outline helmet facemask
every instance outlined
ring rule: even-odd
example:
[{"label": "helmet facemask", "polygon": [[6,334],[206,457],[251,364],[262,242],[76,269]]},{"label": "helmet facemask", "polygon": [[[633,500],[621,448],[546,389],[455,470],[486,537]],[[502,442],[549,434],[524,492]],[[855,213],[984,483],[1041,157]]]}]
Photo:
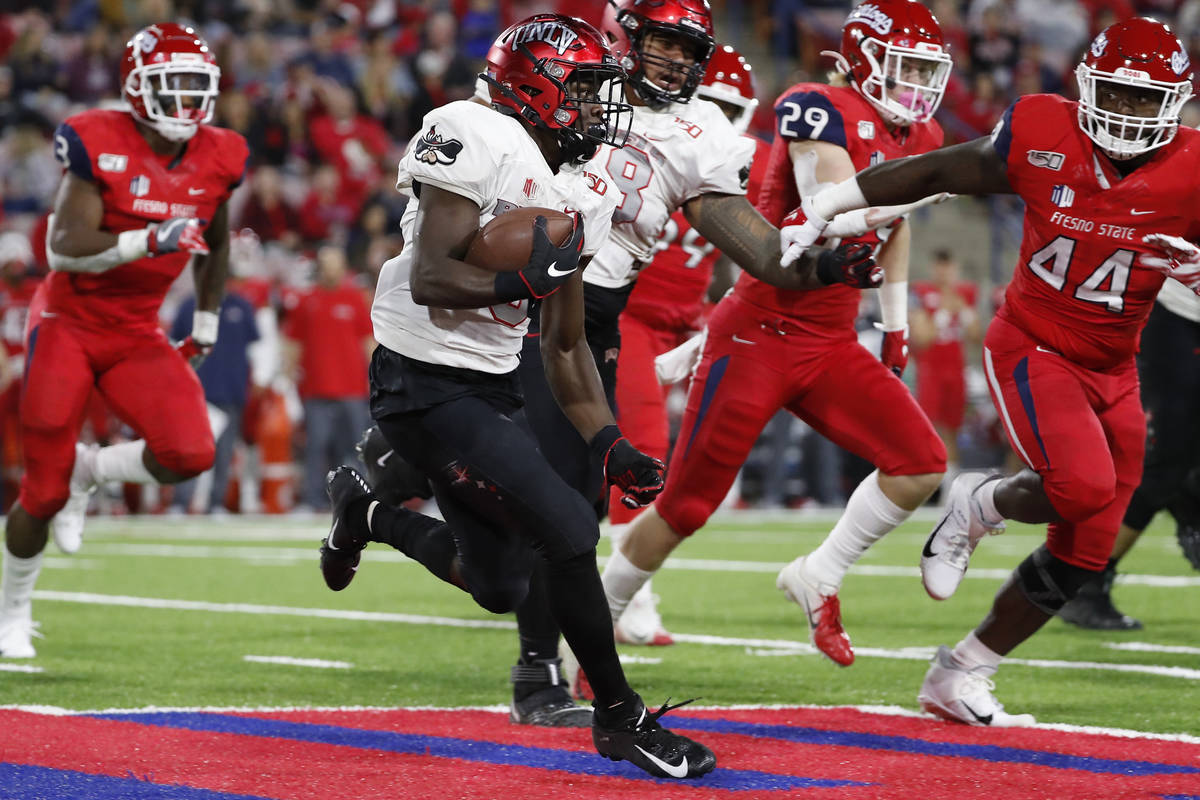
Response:
[{"label": "helmet facemask", "polygon": [[[1114,72],[1102,72],[1082,62],[1075,71],[1080,94],[1079,123],[1084,132],[1106,155],[1115,160],[1126,160],[1166,145],[1175,137],[1180,121],[1181,109],[1193,92],[1190,81],[1171,83],[1152,79],[1147,72],[1122,67]],[[1106,94],[1141,98],[1137,105],[1154,110],[1145,115],[1127,114],[1100,107]]]},{"label": "helmet facemask", "polygon": [[193,61],[184,54],[176,54],[170,62],[143,65],[132,70],[126,82],[126,91],[140,98],[145,109],[145,117],[138,116],[166,139],[177,142],[186,141],[194,135],[199,124],[212,120],[220,76],[220,68],[197,57]]},{"label": "helmet facemask", "polygon": [[[858,85],[860,91],[880,112],[887,121],[902,126],[931,119],[942,101],[950,75],[952,61],[945,49],[933,43],[919,42],[912,46],[904,46],[867,37],[860,43],[861,50],[870,68],[869,76]],[[853,75],[841,54],[833,54],[838,56],[840,68]]]},{"label": "helmet facemask", "polygon": [[[627,28],[634,58],[627,54],[622,58],[622,66],[626,71],[633,86],[640,96],[651,108],[659,110],[673,103],[688,103],[701,83],[709,60],[715,48],[715,44],[708,36],[698,32],[694,34],[681,27],[652,24],[638,24],[641,20],[631,15],[625,17],[622,23]],[[693,63],[688,64],[646,52],[646,37],[652,34],[681,41],[692,48]],[[659,85],[645,73],[648,64],[682,76],[681,86],[674,90]]]}]

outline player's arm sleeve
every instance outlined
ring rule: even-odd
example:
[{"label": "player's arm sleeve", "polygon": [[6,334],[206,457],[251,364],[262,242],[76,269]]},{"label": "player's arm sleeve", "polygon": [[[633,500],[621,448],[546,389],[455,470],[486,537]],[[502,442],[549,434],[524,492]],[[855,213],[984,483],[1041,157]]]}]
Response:
[{"label": "player's arm sleeve", "polygon": [[739,134],[730,125],[723,135],[706,144],[698,153],[697,169],[699,180],[687,199],[710,193],[738,195],[746,195],[756,147],[750,139]]},{"label": "player's arm sleeve", "polygon": [[421,134],[415,137],[400,164],[399,185],[415,183],[435,186],[445,191],[467,197],[482,209],[496,199],[500,168],[497,148],[486,140],[486,132],[482,131],[461,113],[450,113],[457,109],[452,106],[426,114]]},{"label": "player's arm sleeve", "polygon": [[54,154],[56,159],[63,167],[79,177],[90,182],[95,180],[91,158],[81,137],[69,122],[63,122],[57,128],[54,135]]}]

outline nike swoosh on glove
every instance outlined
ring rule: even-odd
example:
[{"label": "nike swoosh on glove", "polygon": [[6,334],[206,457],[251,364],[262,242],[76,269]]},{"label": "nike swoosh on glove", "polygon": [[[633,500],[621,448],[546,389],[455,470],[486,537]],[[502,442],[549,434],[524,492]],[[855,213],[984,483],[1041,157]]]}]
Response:
[{"label": "nike swoosh on glove", "polygon": [[524,269],[516,273],[498,273],[495,284],[497,295],[506,302],[521,299],[543,299],[557,291],[577,270],[584,244],[584,226],[579,212],[570,212],[573,219],[572,234],[562,246],[556,246],[548,236],[546,218],[538,215],[534,222],[533,245],[529,262]]},{"label": "nike swoosh on glove", "polygon": [[204,221],[196,218],[175,217],[148,226],[149,234],[146,247],[150,256],[155,256],[182,251],[194,254],[206,255],[211,251],[203,237],[203,229]]},{"label": "nike swoosh on glove", "polygon": [[617,487],[622,493],[621,502],[628,508],[636,508],[649,504],[663,490],[665,467],[662,461],[642,453],[632,446],[616,425],[608,425],[593,437],[589,445],[591,452],[602,461],[606,483]]},{"label": "nike swoosh on glove", "polygon": [[787,267],[793,263],[822,236],[829,222],[821,217],[812,209],[812,197],[802,197],[801,206],[792,211],[781,221],[779,230],[781,250],[780,266]]},{"label": "nike swoosh on glove", "polygon": [[1200,248],[1183,238],[1165,234],[1150,234],[1143,237],[1143,242],[1157,250],[1161,255],[1143,254],[1138,257],[1137,264],[1157,271],[1185,285],[1195,293],[1200,295]]}]

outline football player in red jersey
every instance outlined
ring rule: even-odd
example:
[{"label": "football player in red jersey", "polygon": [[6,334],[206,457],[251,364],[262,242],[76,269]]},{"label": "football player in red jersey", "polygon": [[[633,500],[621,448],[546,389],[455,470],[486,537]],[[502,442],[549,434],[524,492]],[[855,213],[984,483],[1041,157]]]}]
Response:
[{"label": "football player in red jersey", "polygon": [[14,231],[0,234],[0,345],[3,349],[0,366],[0,443],[0,469],[4,469],[2,496],[6,507],[13,502],[22,462],[18,412],[24,362],[24,333],[31,300],[41,279],[33,272],[34,256],[29,237]]},{"label": "football player in red jersey", "polygon": [[[860,293],[842,284],[804,293],[775,288],[745,273],[711,316],[701,362],[691,383],[687,407],[663,495],[631,525],[619,558],[611,559],[603,577],[615,618],[638,587],[685,538],[703,526],[724,497],[763,427],[780,408],[788,409],[831,440],[879,466],[852,495],[846,511],[820,549],[783,569],[776,584],[805,608],[815,646],[840,665],[853,663],[853,650],[841,626],[837,590],[847,569],[871,544],[899,524],[936,489],[945,465],[945,448],[898,375],[906,359],[908,228],[901,218],[910,208],[871,208],[838,218],[829,236],[872,245],[885,272],[882,299],[885,333],[884,363],[859,345],[854,329]],[[820,185],[838,181],[871,164],[931,150],[942,143],[941,129],[931,118],[944,92],[950,64],[937,20],[916,0],[884,0],[858,7],[845,21],[838,67],[850,85],[797,84],[784,92],[775,105],[778,129],[759,194],[759,206],[770,223],[787,225],[786,211]]]},{"label": "football player in red jersey", "polygon": [[[210,50],[193,29],[166,22],[140,30],[127,44],[121,71],[129,111],[90,110],[67,118],[54,134],[55,153],[65,168],[47,235],[47,255],[52,271],[44,286],[45,306],[31,326],[26,383],[19,410],[27,464],[17,504],[7,519],[0,618],[0,657],[34,657],[31,599],[51,521],[71,496],[80,528],[88,489],[106,481],[174,483],[200,473],[212,465],[214,446],[201,387],[185,357],[199,355],[215,343],[219,306],[228,264],[227,198],[242,179],[248,154],[244,140],[235,132],[209,126],[221,73]],[[178,353],[162,334],[157,315],[164,293],[192,259],[198,303],[191,336]],[[93,386],[142,439],[98,450],[75,446],[86,402]]]},{"label": "football player in red jersey", "polygon": [[1140,479],[1146,430],[1134,361],[1139,336],[1166,274],[1196,290],[1200,284],[1200,250],[1188,242],[1200,239],[1200,131],[1179,127],[1179,112],[1192,91],[1192,69],[1185,49],[1165,25],[1143,17],[1114,24],[1095,38],[1076,72],[1081,99],[1075,103],[1056,95],[1029,95],[1016,100],[989,137],[900,162],[882,164],[805,199],[796,223],[814,237],[834,215],[862,206],[907,202],[932,192],[1020,194],[1026,205],[1020,262],[984,341],[984,366],[994,401],[1012,445],[1028,468],[1008,477],[962,474],[951,487],[946,513],[925,544],[920,566],[927,591],[940,600],[952,594],[964,574],[969,554],[984,534],[1002,529],[1004,519],[1049,524],[1047,542],[1025,559],[998,593],[988,617],[953,649],[939,649],[918,697],[927,711],[976,726],[1029,723],[1031,716],[1007,714],[991,693],[991,678],[1003,657],[1032,635],[1106,565],[1126,506]]},{"label": "football player in red jersey", "polygon": [[[617,362],[616,403],[619,421],[627,437],[640,450],[665,461],[670,443],[665,399],[670,385],[685,376],[660,382],[654,359],[698,336],[709,308],[705,297],[720,297],[732,282],[732,263],[690,225],[681,210],[676,211],[662,232],[653,262],[642,270],[620,318],[621,355]],[[755,197],[766,167],[769,143],[745,133],[758,104],[750,65],[738,51],[727,45],[717,46],[694,96],[717,103],[737,130],[756,144],[746,192],[748,197]],[[637,593],[615,627],[618,641],[639,644],[670,645],[674,641],[662,626],[648,580]],[[618,544],[626,527],[641,511],[619,504],[619,495],[613,495],[609,502],[610,534]],[[688,373],[699,355],[698,338],[677,358]]]}]

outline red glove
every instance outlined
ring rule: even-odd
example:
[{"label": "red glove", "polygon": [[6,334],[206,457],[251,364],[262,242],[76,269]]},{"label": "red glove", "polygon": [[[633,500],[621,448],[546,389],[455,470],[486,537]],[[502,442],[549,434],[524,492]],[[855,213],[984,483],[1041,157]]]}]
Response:
[{"label": "red glove", "polygon": [[881,360],[897,377],[901,377],[908,362],[909,353],[908,340],[909,329],[906,325],[903,329],[892,331],[883,331],[883,335],[881,347]]},{"label": "red glove", "polygon": [[190,335],[175,346],[177,351],[194,369],[198,369],[208,354],[213,350],[213,345],[204,345],[197,342]]}]

